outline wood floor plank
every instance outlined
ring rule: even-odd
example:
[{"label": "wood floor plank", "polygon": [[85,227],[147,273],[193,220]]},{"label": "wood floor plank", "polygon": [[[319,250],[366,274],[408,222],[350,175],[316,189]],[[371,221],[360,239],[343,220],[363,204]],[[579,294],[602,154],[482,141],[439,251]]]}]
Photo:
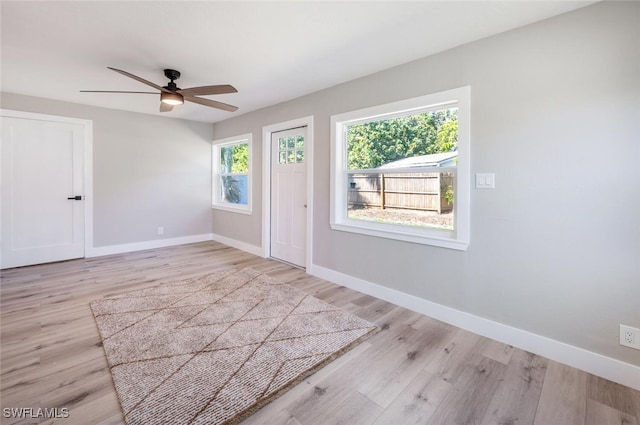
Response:
[{"label": "wood floor plank", "polygon": [[589,375],[587,382],[587,398],[608,406],[632,416],[637,417],[640,423],[640,391],[635,390],[610,381],[600,377]]},{"label": "wood floor plank", "polygon": [[535,418],[534,425],[562,424],[571,425],[584,425],[586,420],[587,382],[587,373],[549,360]]},{"label": "wood floor plank", "polygon": [[510,362],[507,367],[502,382],[499,384],[483,419],[482,425],[504,425],[508,424],[527,425],[533,425],[536,410],[546,372],[547,361],[543,358],[519,349],[511,350]]},{"label": "wood floor plank", "polygon": [[470,354],[473,354],[474,347],[484,347],[486,340],[479,336],[461,329],[456,329],[450,341],[443,347],[438,352],[430,361],[425,368],[425,370],[435,375],[448,382],[452,382],[459,376],[465,361]]},{"label": "wood floor plank", "polygon": [[414,379],[416,374],[424,368],[424,362],[411,351],[407,344],[402,343],[395,346],[390,350],[385,352],[384,356],[378,357],[377,367],[361,378],[361,382],[358,386],[358,391],[382,408],[388,407],[391,403],[409,384]]},{"label": "wood floor plank", "polygon": [[586,421],[586,425],[600,425],[604,424],[609,425],[639,425],[636,417],[625,413],[606,405],[592,400],[587,400]]},{"label": "wood floor plank", "polygon": [[290,410],[307,394],[316,387],[322,382],[333,374],[345,374],[350,368],[350,362],[355,361],[367,350],[373,346],[367,340],[357,346],[326,366],[310,376],[287,392],[255,413],[254,415],[243,422],[243,425],[252,425],[277,423],[277,418],[281,417],[281,412],[284,411],[291,416]]},{"label": "wood floor plank", "polygon": [[[385,353],[384,357],[380,358],[377,367],[361,378],[362,384],[358,387],[358,391],[364,394],[381,407],[386,408],[398,397],[428,363],[451,338],[453,333],[451,327],[445,326],[436,326],[417,332],[410,325],[411,319],[398,329],[402,336],[395,339],[399,342],[392,350]],[[412,333],[411,337],[404,335],[409,329]],[[397,320],[403,324],[399,317]]]},{"label": "wood floor plank", "polygon": [[349,425],[369,425],[382,413],[383,409],[363,395],[355,391],[345,391],[341,388],[330,386],[322,387],[317,386],[290,411],[301,424],[310,425],[342,424]]},{"label": "wood floor plank", "polygon": [[421,425],[427,423],[433,415],[451,389],[453,385],[423,370],[419,372],[415,378],[374,423],[374,425],[397,425],[401,417],[402,425]]},{"label": "wood floor plank", "polygon": [[488,340],[486,346],[482,351],[482,355],[505,364],[508,364],[514,351],[514,347],[497,341]]},{"label": "wood floor plank", "polygon": [[378,325],[380,331],[248,418],[243,425],[422,424],[477,424],[530,425],[532,406],[536,406],[534,425],[640,425],[640,392],[530,354],[307,274],[303,271],[280,262],[258,257],[215,242],[192,244],[5,270],[0,271],[0,392],[2,408],[69,408],[70,418],[51,420],[8,418],[0,414],[0,424],[122,425],[123,419],[89,303],[94,299],[233,268],[252,267],[310,294],[326,300]]},{"label": "wood floor plank", "polygon": [[444,425],[477,424],[481,423],[499,383],[503,378],[506,365],[478,354],[473,356],[461,366],[462,370],[461,374],[453,385],[453,389],[448,393],[431,418],[426,424],[430,425]]}]

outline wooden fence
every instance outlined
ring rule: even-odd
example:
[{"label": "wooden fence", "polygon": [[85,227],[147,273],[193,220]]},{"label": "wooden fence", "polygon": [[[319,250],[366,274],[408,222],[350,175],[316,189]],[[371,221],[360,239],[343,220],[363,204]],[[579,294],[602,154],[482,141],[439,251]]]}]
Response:
[{"label": "wooden fence", "polygon": [[453,173],[425,173],[415,174],[411,173],[387,174],[349,174],[348,209],[366,208],[397,209],[408,209],[434,211],[440,213],[452,211],[452,204],[445,198],[446,191],[454,187],[454,178]]}]

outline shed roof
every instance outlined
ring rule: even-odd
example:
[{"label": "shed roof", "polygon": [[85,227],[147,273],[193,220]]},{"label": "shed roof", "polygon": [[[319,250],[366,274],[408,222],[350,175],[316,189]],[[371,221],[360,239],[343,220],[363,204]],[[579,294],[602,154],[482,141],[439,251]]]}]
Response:
[{"label": "shed roof", "polygon": [[451,152],[439,153],[435,154],[416,156],[402,159],[387,163],[377,168],[396,168],[419,167],[437,167],[456,158],[459,154],[456,150]]}]

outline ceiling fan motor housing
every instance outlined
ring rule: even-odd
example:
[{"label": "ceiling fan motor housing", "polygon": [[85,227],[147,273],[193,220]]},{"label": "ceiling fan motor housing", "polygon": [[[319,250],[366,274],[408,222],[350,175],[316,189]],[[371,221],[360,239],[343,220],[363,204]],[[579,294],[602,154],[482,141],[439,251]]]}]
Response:
[{"label": "ceiling fan motor housing", "polygon": [[168,90],[174,92],[181,89],[172,81],[168,83],[168,85],[163,87],[163,88]]},{"label": "ceiling fan motor housing", "polygon": [[181,74],[180,73],[179,71],[171,69],[164,69],[164,75],[169,79],[173,81],[179,79]]}]

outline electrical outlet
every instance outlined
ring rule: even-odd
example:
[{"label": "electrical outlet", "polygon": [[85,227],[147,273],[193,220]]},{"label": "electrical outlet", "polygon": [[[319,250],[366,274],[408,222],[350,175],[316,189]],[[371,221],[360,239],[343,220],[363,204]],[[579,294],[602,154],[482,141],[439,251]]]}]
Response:
[{"label": "electrical outlet", "polygon": [[640,329],[620,324],[620,343],[621,345],[633,348],[640,350]]},{"label": "electrical outlet", "polygon": [[160,226],[157,229],[157,235],[163,235],[164,233],[164,227]]}]

